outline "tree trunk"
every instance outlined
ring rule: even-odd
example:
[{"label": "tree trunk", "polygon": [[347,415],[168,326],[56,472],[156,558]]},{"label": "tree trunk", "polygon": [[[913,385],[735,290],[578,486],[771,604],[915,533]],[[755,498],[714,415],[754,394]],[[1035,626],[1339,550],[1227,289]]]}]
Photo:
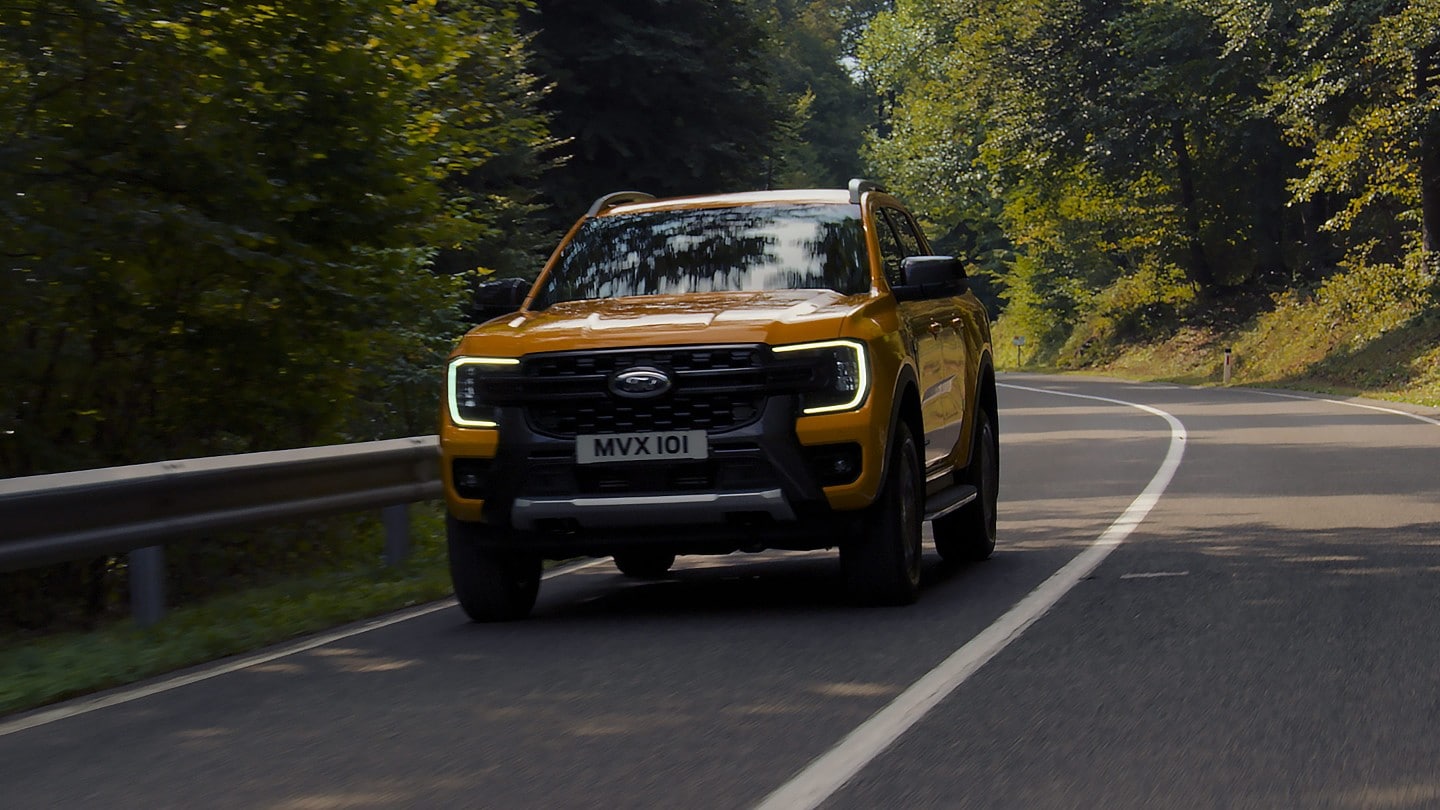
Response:
[{"label": "tree trunk", "polygon": [[[1422,124],[1419,136],[1419,172],[1420,176],[1422,241],[1425,262],[1433,270],[1440,261],[1440,223],[1440,113],[1430,112]],[[1432,45],[1416,55],[1416,84],[1420,97],[1424,98],[1433,93],[1440,82],[1440,46]]]},{"label": "tree trunk", "polygon": [[1424,251],[1430,256],[1434,256],[1440,249],[1440,131],[1440,127],[1433,126],[1420,137],[1420,176],[1422,211],[1422,232]]},{"label": "tree trunk", "polygon": [[1201,221],[1196,194],[1193,161],[1190,153],[1184,120],[1178,119],[1171,123],[1171,144],[1175,157],[1185,232],[1190,256],[1189,274],[1192,281],[1207,289],[1214,286],[1215,280],[1201,238]]}]

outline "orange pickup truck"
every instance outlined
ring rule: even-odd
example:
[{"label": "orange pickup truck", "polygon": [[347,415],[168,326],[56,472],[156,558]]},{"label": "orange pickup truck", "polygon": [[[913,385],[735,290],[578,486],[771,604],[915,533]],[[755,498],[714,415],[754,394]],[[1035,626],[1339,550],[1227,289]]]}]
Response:
[{"label": "orange pickup truck", "polygon": [[607,555],[630,577],[662,577],[678,555],[838,548],[844,585],[856,602],[905,605],[918,598],[923,520],[932,520],[936,550],[944,559],[984,559],[994,549],[999,468],[997,412],[989,321],[958,259],[935,255],[902,202],[865,180],[854,180],[847,189],[772,191],[667,199],[629,191],[602,196],[567,233],[533,285],[501,297],[495,316],[463,336],[449,360],[440,422],[450,570],[459,604],[476,621],[513,620],[529,615],[537,596],[542,560]]}]

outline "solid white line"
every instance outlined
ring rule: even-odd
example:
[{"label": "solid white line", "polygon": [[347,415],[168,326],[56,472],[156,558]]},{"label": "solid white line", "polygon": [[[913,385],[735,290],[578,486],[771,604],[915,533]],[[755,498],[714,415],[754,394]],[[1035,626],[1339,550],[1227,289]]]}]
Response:
[{"label": "solid white line", "polygon": [[1250,392],[1264,396],[1314,402],[1320,402],[1369,410],[1406,417],[1434,425],[1440,426],[1440,420],[1426,416],[1396,409],[1348,401],[1317,397],[1287,394],[1252,389]]},{"label": "solid white line", "polygon": [[[271,650],[208,666],[196,671],[171,677],[152,683],[126,688],[98,697],[71,701],[0,723],[0,737],[140,699],[270,662],[349,638],[454,607],[457,602],[452,598],[391,614],[371,621],[315,636]],[[555,568],[545,573],[542,578],[549,579],[608,562],[608,557]]]},{"label": "solid white line", "polygon": [[939,703],[1043,615],[1114,550],[1143,521],[1168,486],[1182,460],[1187,429],[1173,415],[1146,405],[1107,398],[1004,384],[1006,388],[1099,401],[1136,408],[1164,419],[1170,427],[1171,438],[1167,455],[1150,483],[1113,524],[1083,551],[993,623],[845,737],[757,805],[757,810],[812,810],[835,793]]},{"label": "solid white line", "polygon": [[1190,575],[1190,571],[1182,571],[1180,572],[1136,572],[1121,574],[1119,578],[1123,580],[1128,579],[1146,579],[1159,578],[1182,577]]}]

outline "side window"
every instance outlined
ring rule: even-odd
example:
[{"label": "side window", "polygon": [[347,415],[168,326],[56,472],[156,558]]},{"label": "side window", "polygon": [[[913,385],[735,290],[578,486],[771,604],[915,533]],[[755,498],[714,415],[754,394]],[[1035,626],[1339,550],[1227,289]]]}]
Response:
[{"label": "side window", "polygon": [[890,286],[899,286],[903,281],[901,274],[901,259],[906,255],[888,217],[883,211],[877,209],[874,221],[881,253],[881,259],[884,275]]},{"label": "side window", "polygon": [[892,224],[906,256],[926,255],[922,246],[922,242],[911,219],[899,210],[887,209],[885,213]]}]

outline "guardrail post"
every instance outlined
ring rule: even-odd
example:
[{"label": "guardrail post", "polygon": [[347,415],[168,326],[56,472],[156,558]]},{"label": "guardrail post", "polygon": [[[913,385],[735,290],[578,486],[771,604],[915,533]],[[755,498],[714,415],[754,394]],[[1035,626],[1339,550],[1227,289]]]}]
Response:
[{"label": "guardrail post", "polygon": [[385,535],[384,560],[388,566],[397,566],[403,563],[409,555],[410,547],[410,524],[408,503],[385,507],[382,511],[382,519]]},{"label": "guardrail post", "polygon": [[152,546],[131,550],[128,558],[132,615],[139,626],[146,627],[154,625],[164,616],[165,608],[164,582],[165,578],[164,546]]}]

